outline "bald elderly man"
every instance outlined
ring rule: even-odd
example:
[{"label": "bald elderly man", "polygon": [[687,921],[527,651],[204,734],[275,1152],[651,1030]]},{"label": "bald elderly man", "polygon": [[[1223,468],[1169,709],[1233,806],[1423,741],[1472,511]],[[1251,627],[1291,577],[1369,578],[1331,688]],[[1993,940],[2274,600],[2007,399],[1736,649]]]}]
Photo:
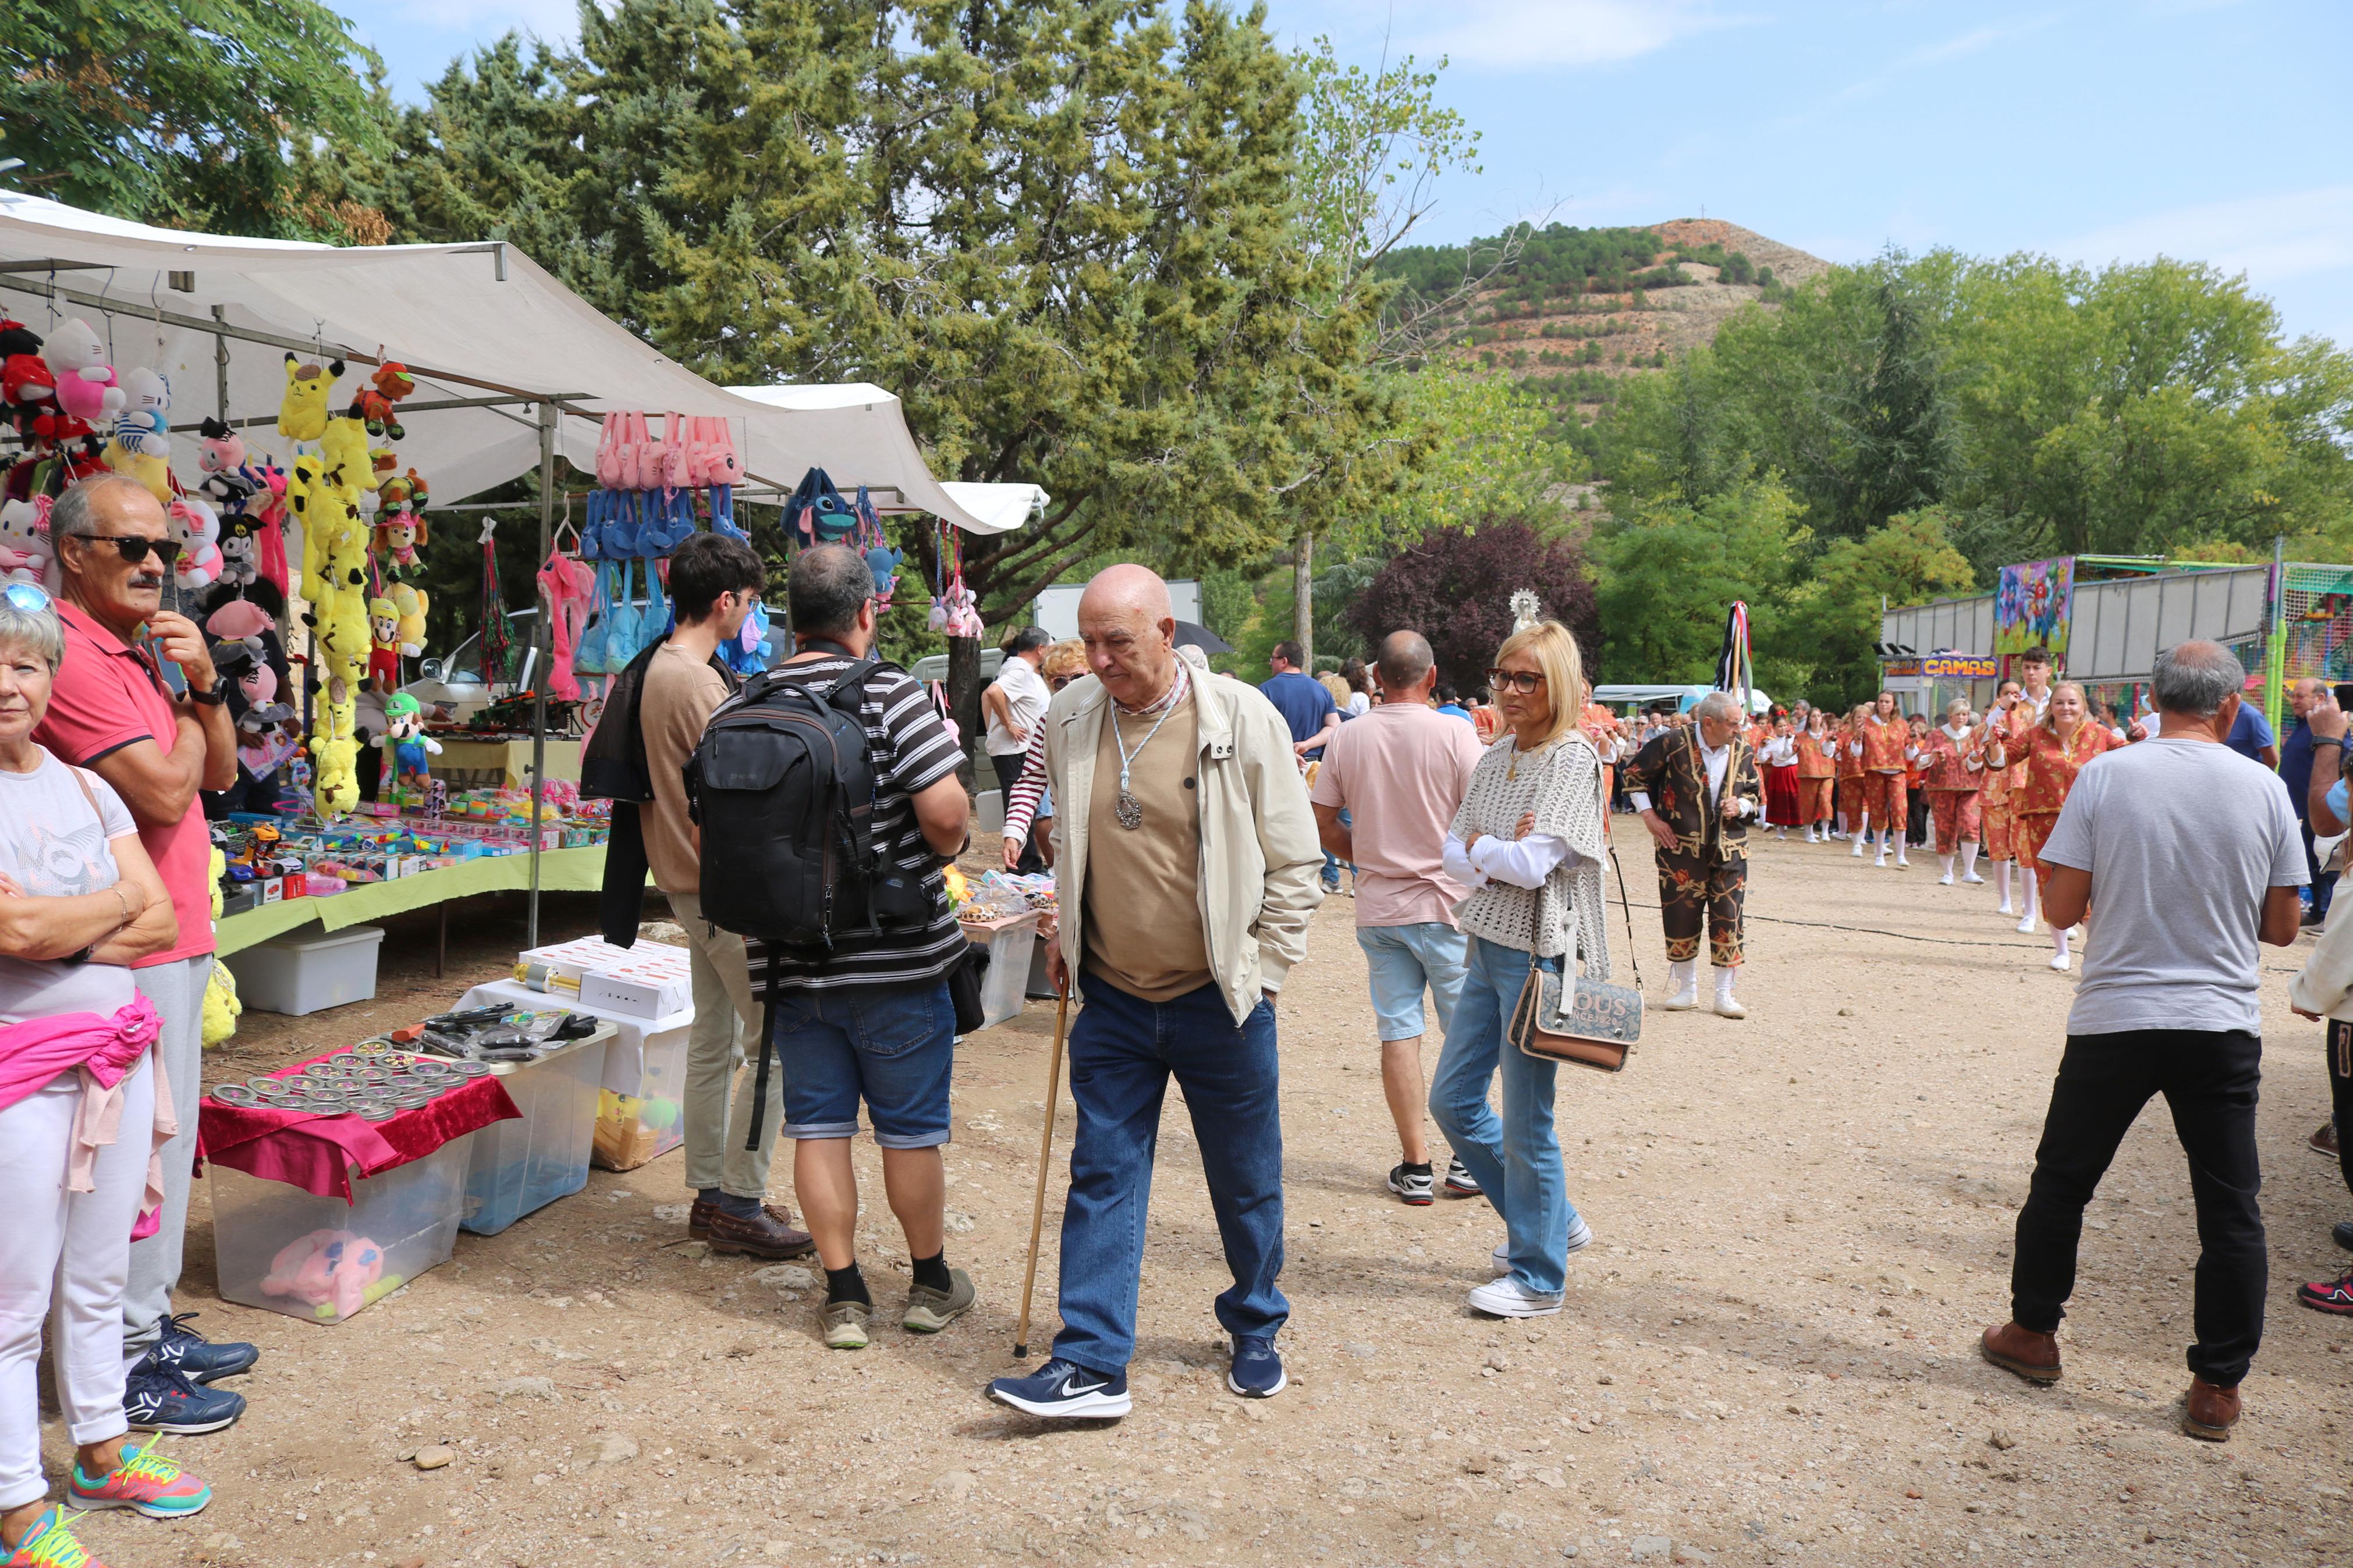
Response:
[{"label": "bald elderly man", "polygon": [[1070,1038],[1071,1086],[1078,1114],[1061,1241],[1059,1302],[1062,1324],[1050,1361],[1031,1375],[993,1382],[996,1399],[1038,1416],[1102,1418],[1126,1415],[1151,1177],[1163,1103],[1172,1074],[1184,1093],[1233,1284],[1215,1304],[1233,1344],[1228,1387],[1241,1397],[1272,1397],[1287,1384],[1275,1338],[1289,1311],[1276,1281],[1282,1263],[1282,1141],[1273,995],[1303,952],[1324,856],[1287,723],[1256,688],[1186,666],[1174,647],[1176,623],[1166,583],[1142,566],[1119,565],[1092,580],[1077,615],[1091,671],[1054,697],[1044,720],[1049,780],[1060,808],[1053,820],[1062,919],[1049,973],[1084,1003]]}]

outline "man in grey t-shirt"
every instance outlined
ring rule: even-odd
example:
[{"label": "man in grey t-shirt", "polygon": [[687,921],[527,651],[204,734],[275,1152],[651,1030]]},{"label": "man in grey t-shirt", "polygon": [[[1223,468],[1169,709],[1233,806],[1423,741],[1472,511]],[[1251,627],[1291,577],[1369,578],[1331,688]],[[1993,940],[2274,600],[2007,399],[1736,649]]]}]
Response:
[{"label": "man in grey t-shirt", "polygon": [[2027,1200],[2017,1221],[2011,1321],[1982,1336],[1986,1359],[2031,1381],[2048,1384],[2061,1376],[2055,1332],[2072,1290],[2084,1210],[2130,1125],[2153,1094],[2165,1096],[2189,1161],[2202,1248],[2195,1282],[2196,1333],[2182,1426],[2191,1436],[2224,1441],[2240,1414],[2238,1389],[2260,1342],[2267,1274],[2254,1131],[2260,1069],[2258,942],[2289,945],[2299,931],[2298,889],[2309,879],[2292,806],[2276,775],[2223,745],[2240,708],[2245,674],[2236,658],[2214,642],[2186,642],[2158,656],[2152,683],[2163,726],[2158,738],[2095,759],[2081,773],[2040,858],[2052,868],[2044,910],[2057,930],[2098,911]]}]

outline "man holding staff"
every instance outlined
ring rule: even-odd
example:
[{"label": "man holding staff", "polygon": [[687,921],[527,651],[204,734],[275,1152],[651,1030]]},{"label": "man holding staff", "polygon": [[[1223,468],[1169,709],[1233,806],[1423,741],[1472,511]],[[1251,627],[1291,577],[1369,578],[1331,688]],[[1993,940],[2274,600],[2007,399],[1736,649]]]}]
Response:
[{"label": "man holding staff", "polygon": [[1174,612],[1165,582],[1140,565],[1118,564],[1095,576],[1082,599],[1078,620],[1092,672],[1055,696],[1044,720],[1063,921],[1048,968],[1058,989],[1072,986],[1084,1005],[1069,1042],[1076,1124],[1061,1242],[1059,1300],[1062,1324],[1049,1362],[1029,1376],[995,1380],[991,1395],[1018,1409],[1050,1417],[1106,1418],[1126,1415],[1152,1167],[1164,1099],[1172,1074],[1185,1094],[1233,1283],[1215,1308],[1234,1345],[1228,1387],[1244,1397],[1271,1397],[1287,1384],[1274,1340],[1289,1311],[1276,1281],[1282,1263],[1282,1148],[1273,995],[1304,951],[1324,855],[1286,721],[1259,691],[1228,678],[1189,671],[1176,653]]}]

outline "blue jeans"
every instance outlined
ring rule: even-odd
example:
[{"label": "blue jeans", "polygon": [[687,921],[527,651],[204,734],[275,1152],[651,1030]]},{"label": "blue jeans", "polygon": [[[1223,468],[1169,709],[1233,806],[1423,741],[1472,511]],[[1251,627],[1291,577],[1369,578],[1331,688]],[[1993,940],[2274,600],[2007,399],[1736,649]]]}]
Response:
[{"label": "blue jeans", "polygon": [[[1556,1295],[1565,1289],[1567,1241],[1578,1218],[1565,1192],[1565,1171],[1554,1124],[1555,1064],[1526,1056],[1505,1040],[1505,1026],[1526,980],[1529,953],[1471,936],[1465,978],[1430,1089],[1429,1109],[1453,1151],[1504,1219],[1512,1275],[1531,1290]],[[1487,1104],[1488,1085],[1501,1069],[1501,1117]],[[1546,967],[1558,969],[1559,960],[1546,960]]]},{"label": "blue jeans", "polygon": [[1078,1110],[1069,1193],[1061,1231],[1059,1302],[1063,1326],[1054,1342],[1054,1354],[1102,1373],[1118,1374],[1132,1358],[1153,1163],[1166,1082],[1173,1073],[1186,1098],[1233,1286],[1216,1301],[1217,1319],[1235,1336],[1273,1336],[1288,1318],[1288,1303],[1275,1283],[1283,1261],[1282,1161],[1276,1028],[1272,1008],[1262,999],[1240,1028],[1214,984],[1160,1005],[1143,1001],[1091,974],[1084,1006],[1070,1036],[1071,1089]]},{"label": "blue jeans", "polygon": [[1457,929],[1440,921],[1393,926],[1358,927],[1357,940],[1367,959],[1369,982],[1379,1038],[1385,1043],[1419,1037],[1426,1032],[1422,999],[1425,987],[1434,997],[1441,1036],[1450,1029],[1465,973],[1467,937]]}]

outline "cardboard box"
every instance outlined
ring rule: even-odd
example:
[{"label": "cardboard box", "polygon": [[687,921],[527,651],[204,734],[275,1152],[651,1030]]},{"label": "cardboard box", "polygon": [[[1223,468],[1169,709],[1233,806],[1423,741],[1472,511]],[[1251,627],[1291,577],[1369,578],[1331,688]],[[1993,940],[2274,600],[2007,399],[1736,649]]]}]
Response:
[{"label": "cardboard box", "polygon": [[558,976],[579,983],[581,1004],[638,1018],[660,1018],[691,1007],[691,974],[687,949],[643,941],[625,951],[594,937],[529,950],[519,956],[523,962],[547,964]]}]

